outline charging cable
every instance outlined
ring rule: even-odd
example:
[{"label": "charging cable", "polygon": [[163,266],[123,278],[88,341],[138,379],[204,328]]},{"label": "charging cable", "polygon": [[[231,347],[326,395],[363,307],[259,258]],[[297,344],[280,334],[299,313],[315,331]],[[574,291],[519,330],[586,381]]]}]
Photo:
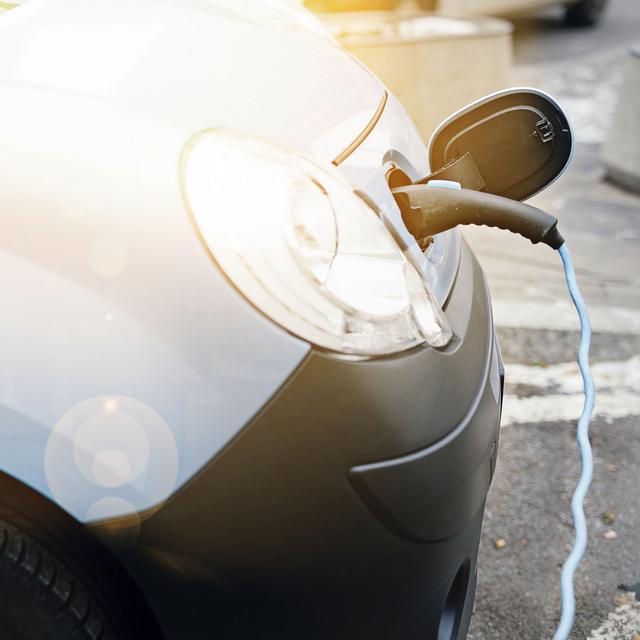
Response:
[{"label": "charging cable", "polygon": [[561,586],[562,608],[561,619],[552,640],[566,640],[572,630],[575,614],[574,576],[586,549],[588,533],[584,510],[584,502],[593,477],[593,459],[589,436],[589,425],[595,402],[595,387],[589,364],[589,354],[591,342],[591,328],[586,306],[579,289],[571,256],[566,244],[562,244],[558,249],[563,261],[568,289],[575,305],[580,319],[581,334],[578,361],[583,380],[585,399],[583,410],[578,422],[577,435],[582,465],[581,476],[573,495],[571,503],[575,534],[572,550],[563,566],[561,574]]},{"label": "charging cable", "polygon": [[572,498],[571,505],[575,534],[573,547],[562,569],[561,576],[562,613],[553,640],[567,640],[574,624],[575,610],[574,575],[586,551],[588,534],[584,510],[584,502],[593,477],[593,459],[589,436],[589,424],[595,401],[595,388],[589,364],[589,354],[591,342],[591,327],[586,307],[579,289],[570,253],[557,228],[557,219],[541,210],[517,201],[486,193],[462,188],[458,183],[447,181],[432,181],[426,184],[415,184],[392,189],[407,228],[419,242],[429,237],[460,225],[474,224],[500,228],[522,235],[535,244],[541,242],[557,250],[562,258],[568,290],[577,310],[580,319],[581,333],[578,361],[584,385],[585,403],[577,428],[577,437],[581,459],[581,475]]}]

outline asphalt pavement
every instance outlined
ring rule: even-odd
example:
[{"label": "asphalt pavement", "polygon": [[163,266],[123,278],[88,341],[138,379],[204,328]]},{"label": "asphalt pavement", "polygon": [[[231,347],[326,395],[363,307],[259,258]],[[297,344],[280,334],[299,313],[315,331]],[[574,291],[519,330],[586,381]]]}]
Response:
[{"label": "asphalt pavement", "polygon": [[[595,331],[592,358],[599,394],[591,430],[597,471],[586,508],[590,531],[588,555],[576,579],[577,615],[573,640],[640,640],[640,197],[607,182],[600,151],[612,121],[623,65],[632,43],[640,40],[640,1],[612,0],[605,21],[594,30],[565,29],[554,10],[515,22],[515,84],[529,84],[550,92],[565,106],[573,122],[577,140],[575,159],[564,177],[530,202],[555,214],[576,262],[579,281],[592,312]],[[518,237],[482,228],[472,228],[464,232],[484,267],[492,289],[496,321],[507,370],[507,384],[498,467],[488,502],[481,545],[478,593],[469,640],[538,640],[551,637],[560,614],[559,574],[573,538],[569,501],[578,476],[578,452],[575,440],[575,421],[581,409],[581,385],[575,360],[579,338],[577,319],[568,298],[559,257],[550,249],[533,246]]]}]

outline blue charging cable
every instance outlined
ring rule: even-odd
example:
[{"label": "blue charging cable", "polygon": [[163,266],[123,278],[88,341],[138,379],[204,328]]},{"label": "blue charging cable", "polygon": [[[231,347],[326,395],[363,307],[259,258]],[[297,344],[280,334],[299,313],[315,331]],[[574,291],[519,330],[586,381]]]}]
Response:
[{"label": "blue charging cable", "polygon": [[580,319],[581,333],[578,361],[583,380],[585,397],[584,407],[577,426],[577,436],[582,464],[582,472],[571,501],[571,506],[575,532],[573,548],[562,569],[561,582],[562,614],[552,640],[567,640],[573,626],[576,606],[573,582],[575,573],[581,561],[587,546],[587,526],[584,511],[584,502],[593,477],[593,459],[589,436],[589,425],[595,402],[595,387],[589,364],[589,354],[591,342],[591,328],[586,306],[579,289],[571,256],[566,244],[562,244],[558,249],[563,261],[567,285]]}]

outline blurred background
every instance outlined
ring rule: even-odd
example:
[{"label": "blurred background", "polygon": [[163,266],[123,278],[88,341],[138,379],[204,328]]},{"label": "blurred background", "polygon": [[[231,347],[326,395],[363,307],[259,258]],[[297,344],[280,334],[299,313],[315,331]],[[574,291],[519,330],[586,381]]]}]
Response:
[{"label": "blurred background", "polygon": [[[327,25],[341,43],[371,68],[404,103],[426,141],[440,121],[466,104],[490,92],[510,86],[530,85],[551,93],[569,113],[577,143],[572,165],[558,181],[530,202],[556,215],[576,262],[580,283],[590,308],[595,331],[592,357],[599,393],[592,430],[596,464],[595,482],[587,506],[590,533],[589,554],[577,579],[578,616],[573,638],[595,640],[640,640],[640,239],[640,0],[583,0],[570,6],[549,0],[306,0],[307,4]],[[559,571],[573,537],[568,500],[577,479],[578,452],[574,441],[575,422],[582,406],[576,358],[579,326],[567,296],[558,258],[553,251],[535,247],[518,237],[478,227],[466,227],[464,233],[484,267],[492,289],[495,318],[508,372],[499,465],[488,503],[482,543],[478,593],[470,640],[537,640],[550,637],[559,615]]]}]

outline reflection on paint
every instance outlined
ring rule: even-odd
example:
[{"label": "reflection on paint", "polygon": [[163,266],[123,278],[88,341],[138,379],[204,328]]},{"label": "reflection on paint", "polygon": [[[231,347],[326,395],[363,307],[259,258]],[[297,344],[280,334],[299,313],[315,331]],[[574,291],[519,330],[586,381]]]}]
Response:
[{"label": "reflection on paint", "polygon": [[120,240],[113,238],[101,238],[91,246],[89,254],[89,264],[94,272],[104,277],[114,277],[123,272],[127,265],[128,259],[128,254],[124,245]]},{"label": "reflection on paint", "polygon": [[[145,430],[139,422],[129,415],[115,409],[105,410],[90,417],[77,426],[73,438],[73,455],[77,468],[86,479],[101,486],[115,487],[135,480],[145,471],[149,458],[149,440]],[[128,470],[121,483],[113,483],[121,476],[125,464]],[[96,477],[96,469],[101,477]]]},{"label": "reflection on paint", "polygon": [[[91,505],[87,511],[86,516],[88,521],[100,521],[111,517],[113,513],[135,513],[135,507],[126,500],[116,497],[107,497],[98,500]],[[139,523],[139,519],[134,515],[134,517]]]},{"label": "reflection on paint", "polygon": [[101,486],[109,488],[113,488],[121,486],[131,481],[131,464],[127,455],[121,451],[115,450],[107,450],[99,453],[95,456],[92,468],[93,479]]},{"label": "reflection on paint", "polygon": [[[112,542],[128,545],[134,544],[140,536],[142,523],[140,515],[135,511],[135,507],[126,500],[116,497],[109,497],[98,500],[90,506],[86,513],[85,521],[95,523],[92,527],[99,536],[105,536]],[[113,514],[121,514],[123,513],[132,514],[112,521]]]},{"label": "reflection on paint", "polygon": [[62,506],[74,512],[78,510],[87,513],[87,521],[102,520],[126,514],[134,514],[144,506],[161,503],[174,491],[178,473],[178,453],[171,430],[162,417],[149,406],[135,399],[121,396],[100,396],[79,403],[66,412],[55,425],[48,442],[45,454],[45,476],[52,493]]}]

